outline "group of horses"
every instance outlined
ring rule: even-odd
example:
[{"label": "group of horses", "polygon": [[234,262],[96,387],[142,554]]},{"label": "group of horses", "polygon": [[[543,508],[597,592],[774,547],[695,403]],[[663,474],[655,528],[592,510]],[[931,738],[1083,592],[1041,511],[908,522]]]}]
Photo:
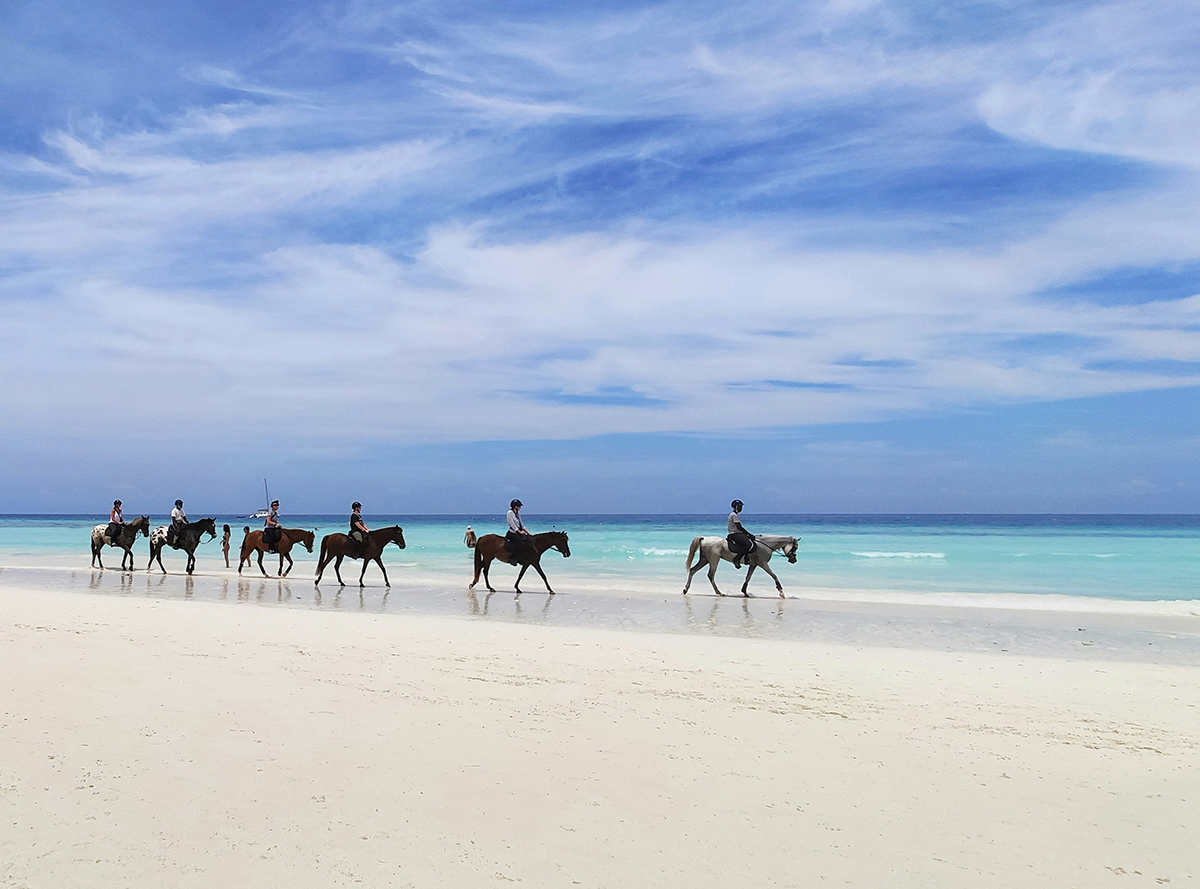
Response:
[{"label": "group of horses", "polygon": [[[162,548],[169,546],[187,554],[186,573],[192,574],[195,567],[195,552],[206,534],[211,542],[218,536],[214,517],[185,524],[171,536],[166,525],[151,530],[149,516],[141,516],[121,525],[115,537],[108,534],[109,525],[99,524],[92,530],[92,566],[102,568],[101,550],[108,545],[123,550],[121,570],[134,571],[133,547],[139,535],[149,537],[150,557],[146,570],[151,570],[156,561],[163,573],[167,573],[161,559]],[[528,543],[509,553],[504,535],[489,534],[479,537],[474,543],[474,576],[468,588],[473,590],[482,577],[489,592],[494,592],[488,573],[493,560],[521,566],[514,587],[520,593],[520,582],[531,565],[542,579],[550,595],[555,594],[540,564],[541,555],[554,548],[565,558],[571,555],[567,532],[551,531],[530,535]],[[386,586],[391,587],[381,555],[388,543],[402,549],[406,548],[403,530],[397,525],[370,531],[361,543],[340,532],[323,536],[314,583],[320,583],[325,569],[332,562],[339,585],[345,586],[339,571],[344,559],[363,560],[358,586],[363,587],[366,569],[373,562],[380,567]],[[263,556],[269,553],[279,554],[279,577],[287,576],[294,564],[289,552],[298,543],[312,554],[316,532],[307,529],[283,528],[275,544],[264,542],[262,530],[246,530],[241,548],[238,573],[257,555],[257,565],[266,577]],[[780,598],[784,597],[783,585],[767,563],[775,552],[781,552],[791,564],[796,562],[799,538],[786,536],[756,535],[756,549],[742,558],[748,568],[740,593],[747,597],[750,578],[759,567],[773,579]],[[709,582],[717,596],[723,596],[714,579],[720,561],[734,561],[735,555],[724,537],[695,537],[687,555],[687,579],[682,593],[688,594],[693,576],[707,565]],[[701,557],[693,568],[692,563],[697,554]]]}]

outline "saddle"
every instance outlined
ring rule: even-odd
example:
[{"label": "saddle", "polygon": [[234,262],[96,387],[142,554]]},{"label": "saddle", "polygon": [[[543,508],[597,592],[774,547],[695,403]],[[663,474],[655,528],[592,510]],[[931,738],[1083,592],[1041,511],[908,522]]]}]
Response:
[{"label": "saddle", "polygon": [[268,527],[263,530],[262,540],[268,547],[269,552],[275,553],[277,545],[282,537],[282,529],[277,527]]},{"label": "saddle", "polygon": [[119,541],[121,528],[124,527],[120,524],[115,522],[110,522],[106,530],[106,536],[112,545],[117,545]]},{"label": "saddle", "polygon": [[348,534],[348,555],[354,558],[360,558],[365,549],[367,540],[361,531],[355,530]]}]

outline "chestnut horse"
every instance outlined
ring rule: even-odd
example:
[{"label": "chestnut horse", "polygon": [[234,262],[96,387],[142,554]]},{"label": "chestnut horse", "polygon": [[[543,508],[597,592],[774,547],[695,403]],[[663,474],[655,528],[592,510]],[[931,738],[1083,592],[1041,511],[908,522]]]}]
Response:
[{"label": "chestnut horse", "polygon": [[522,548],[515,554],[509,554],[505,548],[505,537],[497,534],[488,534],[478,538],[474,551],[474,578],[468,589],[474,589],[482,574],[488,591],[495,592],[490,583],[488,572],[491,562],[496,559],[512,564],[518,564],[522,566],[514,585],[516,592],[520,594],[519,583],[531,564],[543,580],[549,593],[554,593],[540,565],[540,556],[551,548],[556,549],[565,557],[570,557],[570,552],[567,532],[552,531],[530,535],[530,545]]},{"label": "chestnut horse", "polygon": [[[274,550],[279,554],[280,560],[278,576],[283,577],[287,576],[294,564],[290,554],[291,548],[297,543],[303,544],[310,554],[313,550],[315,533],[309,530],[283,528]],[[243,564],[250,564],[251,557],[257,550],[258,556],[258,565],[264,576],[267,576],[263,564],[263,555],[272,549],[262,540],[263,530],[254,530],[245,534],[241,548],[238,573],[242,572]],[[287,571],[283,566],[285,557],[288,564]]]},{"label": "chestnut horse", "polygon": [[343,558],[363,559],[363,568],[360,574],[360,587],[364,586],[363,579],[366,569],[371,561],[375,561],[380,567],[384,577],[386,586],[391,587],[386,571],[380,557],[383,550],[388,543],[395,543],[401,550],[406,547],[402,529],[398,525],[369,531],[365,544],[359,552],[358,546],[352,543],[348,535],[343,533],[335,533],[327,535],[322,538],[319,562],[314,583],[319,584],[325,567],[332,560],[336,558],[334,566],[339,585],[345,585],[340,576],[340,568]]}]

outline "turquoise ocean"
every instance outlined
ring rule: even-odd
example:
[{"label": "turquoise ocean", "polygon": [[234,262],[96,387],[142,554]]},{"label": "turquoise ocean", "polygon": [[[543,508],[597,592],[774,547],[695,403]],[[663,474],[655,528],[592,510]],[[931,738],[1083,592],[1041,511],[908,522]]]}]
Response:
[{"label": "turquoise ocean", "polygon": [[[902,592],[916,596],[936,594],[993,594],[1093,598],[1143,602],[1200,600],[1200,516],[942,515],[745,515],[746,526],[757,532],[800,536],[799,560],[792,566],[780,555],[771,562],[789,592],[804,596],[806,591]],[[553,583],[566,592],[576,582],[618,593],[627,588],[677,593],[682,587],[687,549],[694,536],[724,534],[723,515],[528,515],[531,531],[562,529],[570,534],[571,559],[549,552],[543,563]],[[471,554],[462,541],[468,524],[479,534],[503,531],[503,516],[367,516],[371,527],[398,524],[404,528],[407,549],[388,548],[393,586],[470,579]],[[106,517],[77,515],[8,515],[0,517],[0,568],[88,567],[90,529]],[[311,528],[321,534],[345,530],[345,515],[283,515],[285,526]],[[197,574],[223,569],[219,540],[198,549]],[[313,577],[317,555],[297,549],[292,581]],[[230,524],[235,554],[245,525],[260,527],[262,522],[217,515],[217,525]],[[736,592],[741,577],[723,563],[717,577],[726,592]],[[182,571],[183,555],[168,550],[163,559],[171,573]],[[492,583],[511,587],[512,568],[496,566]],[[750,592],[772,596],[770,579],[758,573]],[[139,538],[136,567],[145,568],[149,545]],[[694,580],[693,592],[710,592],[703,572]],[[532,571],[523,586],[533,592],[542,588]],[[119,552],[105,549],[106,565],[119,565]],[[166,523],[166,516],[152,516],[156,525]]]}]

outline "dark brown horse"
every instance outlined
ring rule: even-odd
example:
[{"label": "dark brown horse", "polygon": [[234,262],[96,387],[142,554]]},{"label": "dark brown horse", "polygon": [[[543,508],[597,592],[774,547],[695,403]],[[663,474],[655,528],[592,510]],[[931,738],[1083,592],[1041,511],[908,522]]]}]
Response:
[{"label": "dark brown horse", "polygon": [[363,580],[366,569],[371,561],[375,561],[380,567],[384,577],[386,586],[390,586],[385,567],[381,560],[381,554],[387,543],[395,543],[401,550],[406,547],[402,529],[397,525],[368,532],[366,543],[361,548],[350,540],[348,534],[336,533],[327,535],[322,538],[319,562],[314,583],[319,584],[324,569],[331,560],[336,559],[334,566],[339,585],[345,585],[340,576],[340,566],[344,558],[363,559],[363,565],[359,585],[364,586]]},{"label": "dark brown horse", "polygon": [[140,516],[120,526],[115,539],[108,536],[107,531],[110,526],[106,524],[96,525],[92,532],[91,542],[92,546],[92,567],[98,566],[103,569],[101,550],[106,545],[120,548],[124,550],[121,566],[121,570],[134,570],[134,557],[132,551],[138,532],[148,537],[150,533],[150,521],[148,516]]},{"label": "dark brown horse", "polygon": [[[314,545],[315,533],[309,529],[281,529],[281,535],[275,546],[275,550],[279,555],[279,577],[287,576],[294,564],[289,552],[294,545],[300,542],[311,554]],[[258,555],[257,563],[264,576],[267,576],[263,564],[263,555],[271,551],[271,547],[263,541],[263,530],[254,530],[245,534],[241,548],[238,573],[242,572],[243,564],[248,565],[253,554],[257,551]],[[286,558],[288,566],[284,571],[283,563]]]},{"label": "dark brown horse", "polygon": [[531,535],[530,545],[522,548],[515,554],[509,554],[505,548],[505,537],[497,534],[488,534],[478,538],[474,551],[474,578],[468,589],[474,589],[482,573],[487,589],[493,593],[488,574],[491,562],[496,559],[512,564],[518,564],[522,566],[514,585],[515,590],[520,594],[519,583],[531,564],[543,580],[550,595],[554,593],[540,565],[540,556],[550,548],[557,549],[565,558],[570,556],[567,532],[553,531]]}]

